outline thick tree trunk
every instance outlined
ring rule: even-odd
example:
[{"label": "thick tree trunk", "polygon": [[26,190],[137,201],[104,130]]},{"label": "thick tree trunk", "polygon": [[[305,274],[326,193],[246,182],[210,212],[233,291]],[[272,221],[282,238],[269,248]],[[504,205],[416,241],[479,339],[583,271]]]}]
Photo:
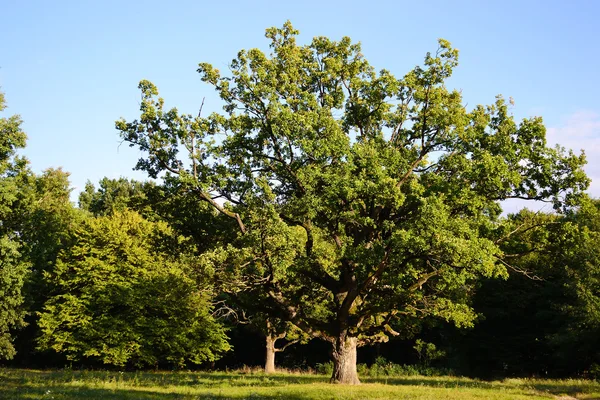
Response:
[{"label": "thick tree trunk", "polygon": [[269,374],[276,372],[275,367],[275,353],[276,355],[275,344],[277,338],[270,334],[266,334],[266,350],[265,373]]},{"label": "thick tree trunk", "polygon": [[357,372],[357,338],[347,337],[339,337],[333,345],[333,352],[332,352],[334,367],[331,379],[331,383],[350,384],[355,385],[360,383]]}]

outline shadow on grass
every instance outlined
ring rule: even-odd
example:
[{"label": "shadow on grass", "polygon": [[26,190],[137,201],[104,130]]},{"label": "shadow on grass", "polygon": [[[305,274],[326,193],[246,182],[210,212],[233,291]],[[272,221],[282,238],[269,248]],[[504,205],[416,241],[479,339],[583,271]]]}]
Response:
[{"label": "shadow on grass", "polygon": [[588,400],[600,400],[600,385],[593,381],[586,382],[578,381],[568,382],[570,381],[558,381],[554,382],[550,381],[535,381],[531,380],[523,384],[523,387],[531,388],[539,392],[543,392],[555,395],[563,395],[574,396],[580,394],[595,394],[595,397],[584,397]]},{"label": "shadow on grass", "polygon": [[276,394],[271,395],[262,393],[260,394],[248,393],[236,395],[222,395],[217,393],[193,394],[167,393],[161,393],[150,390],[110,389],[95,388],[54,386],[49,389],[44,389],[36,387],[4,387],[0,386],[0,399],[21,400],[43,400],[47,399],[74,400],[149,400],[213,400],[236,399],[274,399],[307,400],[310,396],[287,394],[283,398],[281,394]]},{"label": "shadow on grass", "polygon": [[447,377],[448,378],[430,378],[408,377],[379,377],[375,378],[367,377],[360,380],[364,383],[375,383],[391,385],[399,385],[422,386],[442,388],[460,388],[493,389],[498,387],[498,383],[495,384],[491,382],[481,381]]},{"label": "shadow on grass", "polygon": [[[212,399],[241,398],[264,399],[287,398],[298,400],[311,398],[308,393],[290,393],[286,390],[285,397],[276,392],[276,388],[328,382],[328,377],[321,375],[282,374],[268,375],[258,373],[226,372],[130,372],[58,370],[44,371],[9,369],[0,369],[0,399],[54,399],[59,400],[82,399],[138,399],[147,400],[170,399],[195,399],[199,400]],[[409,376],[405,377],[361,377],[362,382],[382,384],[393,386],[407,386],[443,388],[497,390],[510,389],[518,389],[550,395],[569,395],[586,394],[595,395],[600,393],[600,385],[592,381],[559,381],[516,379],[492,382],[450,377],[428,377]],[[231,394],[229,388],[240,388],[239,394]],[[221,390],[229,392],[227,396],[219,394]],[[209,391],[212,393],[196,393],[199,391]]]},{"label": "shadow on grass", "polygon": [[[506,389],[517,389],[530,390],[551,395],[566,395],[573,396],[580,394],[600,393],[600,385],[593,381],[571,381],[567,380],[561,381],[518,379],[502,381],[482,381],[471,379],[444,377],[427,378],[421,377],[382,377],[372,378],[369,377],[361,379],[363,383],[377,383],[391,385],[405,385],[444,388],[487,389],[491,390]],[[586,397],[587,400],[600,400],[600,397]]]},{"label": "shadow on grass", "polygon": [[0,370],[0,382],[4,379],[12,382],[50,384],[58,384],[76,381],[87,382],[118,382],[119,384],[139,387],[158,386],[200,386],[208,388],[229,387],[268,386],[279,386],[283,385],[321,383],[328,382],[328,378],[323,376],[306,374],[302,375],[288,374],[272,375],[234,372],[230,373],[220,372],[139,372],[84,371],[66,370],[45,371],[25,370]]}]

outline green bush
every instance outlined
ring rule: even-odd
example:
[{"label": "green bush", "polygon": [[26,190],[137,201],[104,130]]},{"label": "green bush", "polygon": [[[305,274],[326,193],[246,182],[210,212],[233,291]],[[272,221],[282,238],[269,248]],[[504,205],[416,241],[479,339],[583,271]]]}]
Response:
[{"label": "green bush", "polygon": [[333,371],[333,362],[330,361],[326,363],[317,363],[315,368],[317,373],[319,374],[328,375],[332,375]]},{"label": "green bush", "polygon": [[418,375],[425,376],[431,376],[452,375],[452,370],[445,368],[438,368],[422,365],[402,365],[393,363],[387,360],[383,357],[378,357],[372,365],[360,364],[356,367],[360,376],[374,377],[395,376],[414,376]]}]

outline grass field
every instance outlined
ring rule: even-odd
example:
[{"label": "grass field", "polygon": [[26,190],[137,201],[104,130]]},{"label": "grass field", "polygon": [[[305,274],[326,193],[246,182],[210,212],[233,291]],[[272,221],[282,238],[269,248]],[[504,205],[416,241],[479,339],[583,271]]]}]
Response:
[{"label": "grass field", "polygon": [[600,384],[594,381],[574,380],[536,380],[514,379],[490,382],[454,377],[408,377],[362,378],[363,384],[359,386],[329,385],[327,376],[308,374],[286,374],[266,375],[254,372],[135,372],[129,373],[98,371],[73,371],[69,370],[51,371],[0,369],[0,399],[53,399],[57,400],[76,399],[139,399],[144,400],[175,399],[196,400],[219,399],[452,399],[496,399],[500,400],[519,399],[600,399]]}]

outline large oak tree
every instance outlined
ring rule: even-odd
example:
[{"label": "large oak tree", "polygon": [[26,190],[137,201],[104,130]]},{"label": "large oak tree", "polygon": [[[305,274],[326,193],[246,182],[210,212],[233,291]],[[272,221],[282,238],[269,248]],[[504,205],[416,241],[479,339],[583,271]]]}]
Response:
[{"label": "large oak tree", "polygon": [[466,108],[460,92],[446,88],[445,83],[458,63],[458,51],[442,39],[436,52],[400,79],[387,70],[376,71],[365,59],[359,46],[346,37],[338,41],[316,36],[307,46],[296,43],[297,32],[288,22],[281,28],[267,29],[271,54],[255,49],[240,51],[225,75],[206,62],[198,67],[202,80],[215,88],[224,103],[223,112],[197,116],[166,109],[153,83],[142,81],[141,117],[137,120],[116,122],[123,139],[145,152],[137,167],[156,177],[162,174],[179,183],[180,193],[211,205],[218,212],[229,217],[240,233],[237,240],[205,257],[226,275],[235,276],[240,287],[259,288],[271,299],[276,317],[284,318],[314,336],[331,342],[334,367],[332,382],[359,383],[356,368],[356,347],[395,335],[403,317],[440,317],[461,326],[470,325],[475,317],[467,301],[472,282],[479,277],[505,276],[509,265],[498,243],[508,234],[499,218],[502,200],[517,198],[552,202],[557,211],[573,206],[589,182],[581,168],[586,159],[559,148],[547,148],[541,117],[515,122],[502,96],[491,105]]}]

